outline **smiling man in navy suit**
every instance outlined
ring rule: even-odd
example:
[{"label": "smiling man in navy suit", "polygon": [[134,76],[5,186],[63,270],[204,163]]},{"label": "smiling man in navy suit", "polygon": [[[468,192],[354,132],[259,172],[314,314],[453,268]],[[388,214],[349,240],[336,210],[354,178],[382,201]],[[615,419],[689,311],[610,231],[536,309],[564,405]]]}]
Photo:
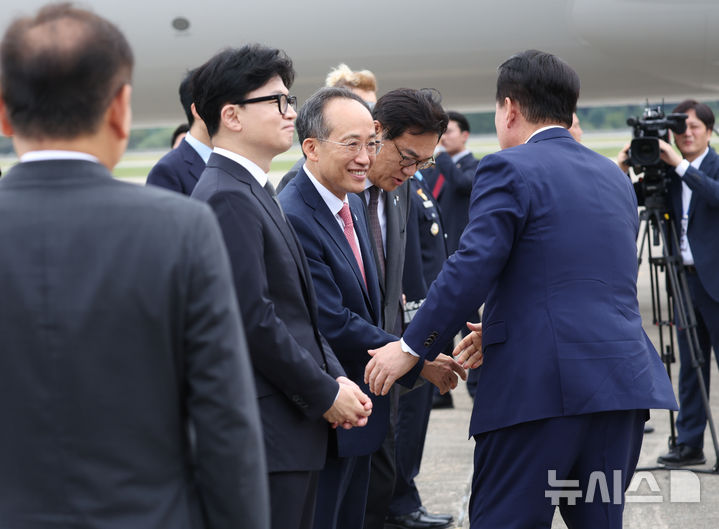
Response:
[{"label": "smiling man in navy suit", "polygon": [[312,527],[318,473],[324,466],[331,434],[330,425],[348,427],[365,425],[371,409],[371,400],[349,378],[319,331],[315,291],[303,249],[280,207],[273,188],[267,177],[273,157],[289,148],[293,140],[296,99],[288,94],[295,75],[292,61],[280,50],[258,45],[248,45],[242,48],[224,50],[208,61],[194,79],[194,100],[212,138],[214,150],[192,196],[209,203],[218,218],[229,253],[256,380],[268,463],[272,525],[276,529],[305,529]]},{"label": "smiling man in navy suit", "polygon": [[[367,175],[381,146],[369,109],[361,98],[344,88],[323,88],[310,98],[301,109],[297,125],[298,133],[306,159],[304,166],[280,194],[282,206],[297,232],[307,257],[319,300],[319,325],[350,378],[363,385],[364,368],[369,358],[365,350],[397,340],[396,336],[382,329],[384,315],[378,275],[361,199],[356,194],[364,189]],[[362,528],[369,482],[370,457],[382,444],[388,431],[390,404],[386,396],[374,396],[373,412],[365,428],[337,432],[338,449],[335,457],[330,457],[321,475],[315,529],[358,529]],[[448,388],[456,383],[457,377],[452,368],[454,361],[446,357],[439,362],[424,366],[423,375]]]},{"label": "smiling man in navy suit", "polygon": [[190,196],[199,178],[203,171],[212,151],[212,146],[205,123],[197,113],[192,97],[192,78],[197,73],[197,69],[189,71],[179,87],[180,101],[187,117],[190,128],[186,135],[179,145],[164,155],[150,171],[147,178],[147,184],[163,187]]},{"label": "smiling man in navy suit", "polygon": [[[624,496],[639,458],[644,423],[650,408],[677,408],[670,382],[657,354],[642,328],[636,292],[638,215],[636,198],[631,183],[613,162],[576,142],[568,131],[579,93],[579,76],[564,62],[550,54],[532,50],[515,55],[498,67],[495,124],[502,151],[483,158],[474,182],[468,226],[454,255],[448,260],[401,341],[373,352],[365,376],[373,392],[385,394],[394,380],[421,359],[434,358],[463,325],[465,314],[485,303],[482,333],[472,332],[456,350],[459,360],[475,368],[483,359],[469,431],[476,441],[470,513],[471,528],[550,527],[558,497],[561,514],[569,527],[621,528]],[[609,502],[594,490],[599,475],[616,491]],[[562,484],[583,495],[570,505]]]}]

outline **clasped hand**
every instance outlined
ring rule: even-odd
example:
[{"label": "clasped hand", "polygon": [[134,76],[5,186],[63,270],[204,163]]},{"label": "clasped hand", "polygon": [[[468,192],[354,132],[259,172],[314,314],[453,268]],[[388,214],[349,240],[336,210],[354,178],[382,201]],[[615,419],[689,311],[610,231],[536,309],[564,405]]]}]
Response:
[{"label": "clasped hand", "polygon": [[358,385],[346,377],[341,376],[336,379],[339,384],[339,393],[333,405],[323,414],[323,418],[329,422],[334,429],[340,426],[345,429],[349,429],[353,427],[358,427],[365,426],[372,411],[372,402],[370,398],[362,392]]}]

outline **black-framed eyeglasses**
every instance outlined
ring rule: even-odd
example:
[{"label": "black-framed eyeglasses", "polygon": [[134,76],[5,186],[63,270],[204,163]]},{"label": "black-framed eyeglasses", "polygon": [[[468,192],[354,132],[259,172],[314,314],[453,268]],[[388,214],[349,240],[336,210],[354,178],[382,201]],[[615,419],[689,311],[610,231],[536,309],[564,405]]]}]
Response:
[{"label": "black-framed eyeglasses", "polygon": [[284,115],[287,111],[290,105],[295,111],[297,108],[297,97],[284,94],[274,94],[271,95],[247,99],[235,102],[235,104],[242,105],[267,101],[276,100],[280,114]]},{"label": "black-framed eyeglasses", "polygon": [[394,141],[392,142],[401,158],[398,164],[402,167],[410,167],[416,165],[417,170],[421,170],[430,168],[435,165],[435,161],[433,157],[431,157],[425,160],[417,160],[413,158],[407,157],[401,152]]},{"label": "black-framed eyeglasses", "polygon": [[330,143],[341,146],[349,153],[356,154],[362,150],[362,147],[366,148],[368,155],[378,155],[383,145],[381,142],[375,140],[365,143],[357,141],[350,141],[345,143],[333,141],[332,140],[317,138],[318,141],[323,142]]}]

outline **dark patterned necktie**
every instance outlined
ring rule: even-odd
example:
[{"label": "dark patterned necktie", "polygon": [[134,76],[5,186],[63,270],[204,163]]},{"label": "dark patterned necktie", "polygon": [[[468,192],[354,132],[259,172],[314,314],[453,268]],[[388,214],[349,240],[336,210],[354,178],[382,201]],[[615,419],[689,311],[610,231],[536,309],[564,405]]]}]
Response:
[{"label": "dark patterned necktie", "polygon": [[378,208],[380,189],[374,185],[369,188],[369,194],[370,196],[368,208],[368,213],[370,228],[377,252],[380,268],[381,277],[385,279],[385,256],[381,228],[378,215]]}]

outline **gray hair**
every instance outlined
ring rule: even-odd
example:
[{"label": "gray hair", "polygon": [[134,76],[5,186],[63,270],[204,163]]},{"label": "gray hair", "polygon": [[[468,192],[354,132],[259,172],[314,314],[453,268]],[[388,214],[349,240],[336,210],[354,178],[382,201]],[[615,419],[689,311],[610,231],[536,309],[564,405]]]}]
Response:
[{"label": "gray hair", "polygon": [[352,99],[360,103],[371,112],[366,102],[360,97],[346,88],[340,87],[323,87],[314,93],[304,104],[299,111],[296,120],[295,125],[300,144],[302,144],[306,138],[311,138],[326,139],[331,134],[324,116],[324,110],[327,103],[333,99],[340,98]]}]

